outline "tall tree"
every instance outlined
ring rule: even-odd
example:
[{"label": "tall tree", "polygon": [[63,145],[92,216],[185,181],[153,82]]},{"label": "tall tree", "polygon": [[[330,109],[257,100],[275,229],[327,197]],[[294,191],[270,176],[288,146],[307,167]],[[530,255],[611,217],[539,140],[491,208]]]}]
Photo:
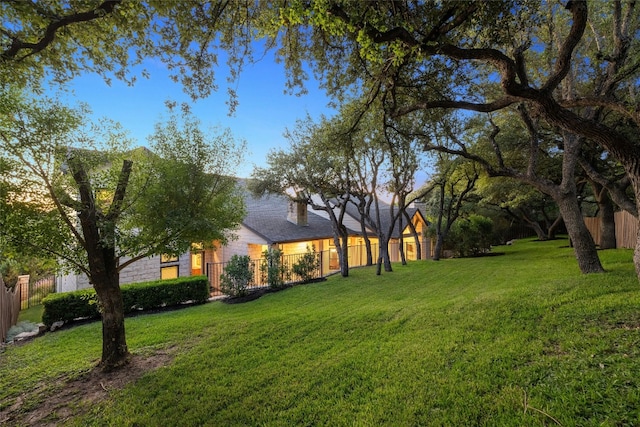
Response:
[{"label": "tall tree", "polygon": [[10,174],[4,174],[0,179],[9,188],[16,183],[15,190],[4,192],[0,212],[2,236],[16,246],[58,257],[69,268],[87,275],[96,292],[102,307],[103,341],[101,365],[107,372],[127,363],[129,354],[125,336],[123,303],[119,283],[119,271],[136,261],[152,255],[184,253],[194,241],[210,244],[215,240],[225,241],[241,220],[243,213],[242,200],[235,190],[235,182],[226,175],[240,160],[242,148],[235,145],[228,134],[209,135],[199,130],[199,123],[185,111],[181,118],[173,112],[166,124],[159,124],[151,140],[156,155],[143,149],[129,150],[127,138],[117,125],[109,123],[107,128],[86,124],[86,111],[62,106],[52,100],[25,99],[5,93],[2,98],[5,114],[0,117],[0,153],[14,165]]},{"label": "tall tree", "polygon": [[436,164],[436,172],[427,185],[430,189],[423,191],[430,196],[426,199],[428,212],[435,217],[434,228],[430,231],[435,234],[436,242],[433,256],[433,260],[438,261],[442,258],[446,238],[454,224],[465,212],[465,207],[474,196],[473,192],[480,175],[473,162],[468,161],[462,157],[458,157],[439,152]]},{"label": "tall tree", "polygon": [[[535,120],[543,120],[572,146],[581,144],[575,138],[585,138],[585,144],[600,144],[619,161],[629,176],[638,202],[640,191],[640,117],[635,112],[635,89],[640,71],[638,32],[640,21],[635,2],[618,1],[594,3],[588,6],[586,1],[567,1],[564,8],[557,3],[524,1],[510,2],[434,1],[421,3],[409,2],[331,2],[310,6],[302,2],[294,2],[276,12],[280,19],[271,34],[285,46],[291,62],[311,61],[317,74],[323,76],[325,87],[339,94],[357,86],[370,97],[387,96],[387,107],[391,115],[398,117],[430,109],[459,109],[480,112],[497,111],[523,103]],[[568,229],[580,230],[579,217],[569,206],[563,213]],[[584,272],[603,271],[599,263],[590,255],[580,263]],[[619,117],[629,125],[624,130],[612,125],[610,117]],[[640,278],[640,235],[634,260]],[[571,73],[572,79],[563,87]]]},{"label": "tall tree", "polygon": [[351,165],[347,153],[349,145],[342,143],[347,136],[339,130],[339,123],[335,120],[322,119],[319,123],[313,123],[309,117],[305,120],[299,120],[294,131],[287,131],[285,135],[290,142],[290,148],[286,150],[278,150],[270,152],[267,158],[268,168],[255,168],[252,174],[253,181],[251,187],[252,191],[257,194],[268,192],[279,194],[287,194],[293,201],[308,204],[315,210],[322,211],[328,216],[332,226],[334,243],[338,253],[341,275],[346,278],[349,274],[348,253],[348,231],[343,221],[351,197],[352,181]]},{"label": "tall tree", "polygon": [[[47,69],[58,80],[70,78],[81,68],[126,77],[132,63],[153,55],[162,59],[193,96],[205,95],[214,87],[213,74],[220,48],[227,50],[232,79],[251,58],[251,38],[267,35],[267,47],[274,47],[287,68],[290,89],[301,85],[307,75],[303,62],[309,62],[325,88],[339,101],[353,91],[371,98],[383,97],[386,110],[395,118],[430,109],[459,109],[478,112],[498,111],[523,103],[536,119],[544,120],[561,138],[564,131],[585,139],[574,144],[599,144],[618,160],[630,178],[637,205],[640,192],[640,116],[635,112],[637,79],[640,72],[638,30],[640,23],[636,2],[619,0],[589,4],[584,0],[570,0],[564,5],[530,0],[485,2],[452,0],[417,3],[408,1],[334,2],[289,1],[196,3],[188,1],[104,2],[98,5],[80,0],[53,4],[11,2],[3,5],[7,16],[2,33],[3,83],[39,81]],[[567,210],[567,228],[580,230],[574,210]],[[582,271],[602,271],[592,259],[581,262]],[[640,234],[634,258],[640,278]],[[622,120],[626,125],[623,129],[615,125]]]}]

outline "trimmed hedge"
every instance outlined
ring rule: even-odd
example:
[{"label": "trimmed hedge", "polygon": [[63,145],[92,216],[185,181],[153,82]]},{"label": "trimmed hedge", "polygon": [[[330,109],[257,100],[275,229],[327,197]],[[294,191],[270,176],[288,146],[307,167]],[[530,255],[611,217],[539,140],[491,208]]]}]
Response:
[{"label": "trimmed hedge", "polygon": [[[181,305],[189,302],[199,304],[207,302],[209,297],[209,283],[206,276],[192,276],[168,280],[161,280],[129,284],[121,286],[125,314],[142,311]],[[68,322],[77,319],[96,318],[100,317],[99,307],[95,290],[91,288],[77,291],[51,294],[43,299],[44,311],[42,321],[48,328],[56,321]]]}]

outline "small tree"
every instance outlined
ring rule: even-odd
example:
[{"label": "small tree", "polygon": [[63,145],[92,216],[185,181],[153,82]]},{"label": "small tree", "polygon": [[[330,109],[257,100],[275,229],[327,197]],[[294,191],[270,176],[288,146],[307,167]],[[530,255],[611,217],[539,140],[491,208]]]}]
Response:
[{"label": "small tree", "polygon": [[194,241],[209,246],[215,241],[225,243],[242,220],[244,209],[242,198],[230,174],[242,158],[243,145],[237,146],[229,132],[209,133],[201,130],[199,121],[184,107],[179,117],[173,110],[166,123],[158,124],[149,140],[153,153],[143,148],[133,149],[121,128],[116,123],[88,124],[86,109],[71,109],[51,100],[35,99],[19,93],[0,91],[0,159],[0,170],[9,172],[0,174],[0,242],[7,241],[17,252],[59,259],[68,269],[85,274],[95,289],[102,308],[102,366],[107,372],[129,363],[129,353],[125,334],[124,309],[119,279],[120,271],[138,260],[161,254],[178,255],[188,250]]},{"label": "small tree", "polygon": [[319,258],[315,250],[315,246],[311,247],[307,246],[306,253],[299,258],[297,262],[293,264],[292,268],[292,272],[299,277],[302,282],[306,283],[312,280],[316,274],[320,264]]},{"label": "small tree", "polygon": [[448,236],[451,246],[461,257],[476,256],[488,252],[491,247],[491,241],[493,230],[493,223],[491,219],[480,215],[470,215],[469,218],[462,219],[455,222],[452,227]]},{"label": "small tree", "polygon": [[290,279],[290,273],[287,265],[283,262],[282,255],[282,250],[272,248],[263,252],[263,258],[261,262],[260,268],[263,284],[266,280],[270,288],[279,288],[283,286],[285,282]]},{"label": "small tree", "polygon": [[248,288],[253,282],[254,277],[253,270],[253,264],[249,256],[233,255],[228,263],[224,268],[224,273],[220,276],[221,284],[221,291],[225,294],[233,297],[246,295]]}]

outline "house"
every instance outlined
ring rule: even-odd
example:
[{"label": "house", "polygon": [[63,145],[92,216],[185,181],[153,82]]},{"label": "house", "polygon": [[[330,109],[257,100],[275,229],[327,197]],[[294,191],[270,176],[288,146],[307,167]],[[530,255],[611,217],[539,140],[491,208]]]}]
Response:
[{"label": "house", "polygon": [[[326,275],[339,270],[338,255],[334,244],[331,223],[326,212],[313,210],[305,203],[294,202],[284,195],[269,194],[257,197],[245,191],[245,202],[247,214],[236,233],[236,238],[223,245],[214,244],[215,249],[206,249],[194,245],[192,251],[178,257],[156,256],[140,260],[123,269],[120,274],[120,284],[203,274],[208,276],[213,290],[219,289],[219,279],[224,267],[233,255],[247,255],[253,260],[260,260],[264,251],[275,247],[281,250],[286,263],[291,265],[311,247],[319,254],[321,274]],[[343,222],[349,233],[348,241],[349,265],[353,267],[366,265],[366,247],[356,207],[349,205]],[[406,220],[402,229],[396,226],[389,242],[389,254],[392,262],[400,260],[399,245],[401,233],[404,239],[404,248],[406,259],[417,260],[417,245]],[[414,207],[407,210],[419,236],[422,259],[428,258],[432,252],[431,241],[424,234],[428,223],[419,209]],[[56,289],[60,292],[86,288],[90,285],[85,275],[69,275],[58,278]],[[371,242],[374,262],[378,254],[378,240],[372,230],[367,231]],[[390,220],[388,207],[385,203],[380,211],[384,214],[383,227],[387,228]],[[260,276],[257,269],[254,277]]]}]

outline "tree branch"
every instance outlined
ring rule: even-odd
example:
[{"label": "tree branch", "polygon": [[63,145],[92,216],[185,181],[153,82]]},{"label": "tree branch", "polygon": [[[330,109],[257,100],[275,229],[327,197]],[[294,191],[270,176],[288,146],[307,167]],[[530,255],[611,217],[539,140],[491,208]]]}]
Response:
[{"label": "tree branch", "polygon": [[613,183],[600,174],[593,166],[592,164],[583,157],[579,155],[578,163],[590,179],[600,185],[608,191],[611,198],[620,208],[628,212],[638,219],[638,211],[634,202],[627,197],[623,189]]},{"label": "tree branch", "polygon": [[133,164],[132,160],[124,160],[122,168],[119,177],[116,189],[114,193],[110,208],[105,218],[108,221],[115,221],[121,213],[124,199],[130,176]]},{"label": "tree branch", "polygon": [[[42,36],[38,41],[33,43],[23,41],[14,36],[10,36],[12,39],[12,43],[5,51],[0,54],[0,59],[5,61],[10,60],[15,60],[20,61],[47,48],[55,39],[56,34],[58,30],[71,24],[91,21],[112,13],[116,6],[120,4],[123,0],[107,0],[94,9],[90,11],[75,13],[53,20],[47,25]],[[21,57],[17,57],[22,50],[31,50]]]},{"label": "tree branch", "polygon": [[559,101],[559,105],[564,108],[587,107],[604,107],[630,118],[640,126],[640,111],[633,111],[635,110],[620,103],[610,99],[591,97],[583,97],[570,100],[563,100]]},{"label": "tree branch", "polygon": [[584,33],[587,24],[588,16],[587,4],[585,0],[568,0],[566,8],[572,12],[573,22],[569,34],[560,48],[556,62],[554,71],[541,89],[542,92],[551,93],[569,73],[571,66],[571,57],[574,50],[580,41]]},{"label": "tree branch", "polygon": [[474,103],[465,101],[443,100],[423,101],[397,110],[393,112],[392,117],[397,117],[405,115],[415,111],[437,108],[452,109],[460,109],[486,113],[500,110],[513,104],[518,102],[519,98],[507,95],[500,99],[489,103]]}]

